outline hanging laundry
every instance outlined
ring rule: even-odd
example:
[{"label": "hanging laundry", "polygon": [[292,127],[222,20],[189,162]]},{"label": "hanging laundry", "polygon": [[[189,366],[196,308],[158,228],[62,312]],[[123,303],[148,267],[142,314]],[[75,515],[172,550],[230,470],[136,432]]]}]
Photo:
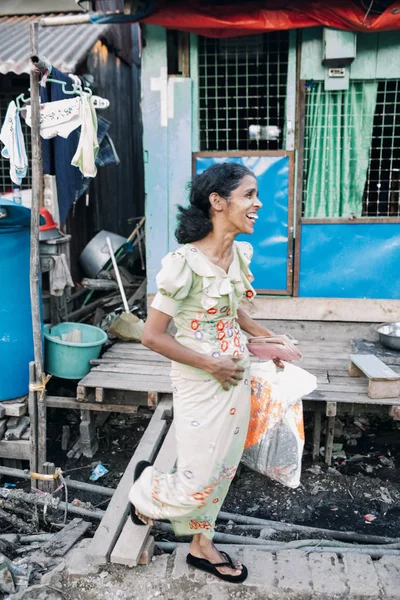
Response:
[{"label": "hanging laundry", "polygon": [[54,267],[50,271],[49,284],[50,282],[50,294],[53,296],[62,296],[66,287],[74,287],[74,285],[65,255],[66,254],[61,254],[52,257],[54,261]]},{"label": "hanging laundry", "polygon": [[[120,165],[120,160],[112,140],[108,132],[108,130],[111,124],[108,120],[101,116],[98,116],[98,127],[97,134],[99,146],[99,150],[95,161],[96,167],[102,167],[111,164]],[[92,178],[86,177],[82,177],[82,184],[77,195],[78,200],[88,189]]]},{"label": "hanging laundry", "polygon": [[[40,105],[40,136],[45,139],[50,139],[57,136],[68,138],[71,132],[78,128],[82,124],[81,101],[81,97],[72,97],[67,99],[53,102],[44,103]],[[31,106],[26,106],[26,123],[31,127]]]},{"label": "hanging laundry", "polygon": [[97,172],[95,161],[99,147],[97,136],[97,115],[90,96],[84,93],[81,98],[80,112],[81,116],[81,134],[76,152],[72,159],[71,164],[77,167],[85,177],[95,177]]},{"label": "hanging laundry", "polygon": [[22,182],[22,179],[26,176],[28,167],[28,162],[19,114],[15,102],[11,101],[8,107],[3,125],[0,134],[0,139],[4,146],[1,152],[2,156],[10,161],[10,176],[13,183],[19,186]]},{"label": "hanging laundry", "polygon": [[[65,224],[70,207],[77,198],[77,195],[81,186],[82,176],[79,169],[71,165],[71,161],[76,151],[79,140],[79,128],[70,133],[69,137],[65,139],[59,136],[42,142],[43,158],[43,164],[44,174],[56,175],[57,193],[60,216],[60,225]],[[45,88],[40,89],[42,103],[62,100],[71,99],[71,95],[66,95],[63,90],[61,85],[54,83],[48,82]],[[67,90],[72,90],[73,83],[72,79],[54,67],[51,72],[52,78],[63,81]]]}]

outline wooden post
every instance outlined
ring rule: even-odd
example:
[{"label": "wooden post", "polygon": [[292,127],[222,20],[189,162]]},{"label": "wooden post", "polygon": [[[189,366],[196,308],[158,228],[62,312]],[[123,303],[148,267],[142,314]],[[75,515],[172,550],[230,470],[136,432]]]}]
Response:
[{"label": "wooden post", "polygon": [[[41,316],[39,236],[42,170],[42,150],[40,134],[40,97],[39,93],[40,73],[31,69],[30,74],[31,102],[31,111],[32,183],[31,228],[30,257],[30,286],[35,368],[36,374],[36,383],[41,383],[43,379],[43,348]],[[37,429],[38,433],[37,456],[37,464],[38,472],[43,472],[43,464],[46,460],[46,407],[44,395],[34,391],[35,401],[37,408]],[[38,28],[39,24],[37,21],[30,24],[30,54],[35,57],[39,56],[38,41]]]},{"label": "wooden post", "polygon": [[[37,472],[38,465],[37,458],[37,440],[38,436],[37,423],[37,393],[29,390],[28,405],[30,420],[30,472]],[[29,383],[32,384],[36,382],[35,368],[35,364],[32,360],[29,365]],[[31,480],[32,487],[37,487],[37,480]]]}]

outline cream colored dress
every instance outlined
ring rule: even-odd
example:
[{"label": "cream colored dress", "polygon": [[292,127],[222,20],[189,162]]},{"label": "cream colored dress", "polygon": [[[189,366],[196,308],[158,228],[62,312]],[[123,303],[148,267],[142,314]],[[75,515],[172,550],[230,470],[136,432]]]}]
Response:
[{"label": "cream colored dress", "polygon": [[169,254],[162,260],[162,269],[157,277],[158,292],[152,304],[153,308],[173,317],[177,329],[176,340],[188,348],[215,358],[228,356],[240,358],[239,364],[245,369],[240,383],[225,391],[217,380],[208,372],[178,363],[172,363],[173,401],[177,448],[177,468],[171,473],[161,473],[153,467],[147,468],[131,489],[129,499],[141,513],[154,519],[169,519],[177,536],[201,533],[212,539],[215,521],[241,458],[248,428],[250,404],[250,361],[246,345],[247,340],[237,321],[237,311],[242,298],[250,300],[256,295],[251,285],[253,279],[249,266],[253,251],[251,245],[245,242],[235,242],[233,261],[227,273],[212,262],[194,246],[188,244]]}]

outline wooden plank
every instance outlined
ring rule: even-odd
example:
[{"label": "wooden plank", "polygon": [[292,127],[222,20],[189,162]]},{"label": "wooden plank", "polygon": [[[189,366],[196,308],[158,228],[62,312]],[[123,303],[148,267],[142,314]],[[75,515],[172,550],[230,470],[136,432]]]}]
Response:
[{"label": "wooden plank", "polygon": [[17,417],[25,415],[27,411],[27,404],[24,402],[15,402],[10,404],[6,403],[1,404],[5,410],[5,416],[8,417]]},{"label": "wooden plank", "polygon": [[120,404],[107,404],[83,402],[83,403],[72,398],[53,396],[46,396],[46,407],[65,409],[75,409],[80,410],[83,408],[86,410],[124,413],[133,414],[137,412],[138,408],[137,406]]},{"label": "wooden plank", "polygon": [[10,423],[11,419],[9,420],[8,425],[9,429],[5,432],[5,440],[12,441],[21,439],[23,433],[27,430],[30,425],[30,420],[28,416],[24,416],[19,418],[18,417],[18,422],[15,427],[11,428]]},{"label": "wooden plank", "polygon": [[65,555],[91,527],[91,523],[85,521],[80,518],[74,518],[64,529],[60,531],[40,548],[40,552],[53,557],[61,557]]},{"label": "wooden plank", "polygon": [[111,500],[104,516],[94,536],[88,549],[89,560],[98,564],[104,564],[108,561],[129,513],[129,505],[128,494],[133,482],[133,474],[137,463],[141,460],[152,461],[157,451],[167,427],[165,416],[172,410],[172,399],[163,399],[159,404],[132,458],[129,463]]},{"label": "wooden plank", "polygon": [[310,394],[303,398],[303,400],[313,400],[325,402],[329,401],[334,402],[348,404],[363,404],[367,406],[370,404],[373,405],[400,406],[400,398],[396,399],[381,398],[371,399],[365,394],[348,393],[344,392],[336,392],[322,391],[317,389]]},{"label": "wooden plank", "polygon": [[331,417],[335,417],[337,413],[337,406],[336,402],[327,402],[326,405],[326,416]]},{"label": "wooden plank", "polygon": [[[80,382],[79,388],[95,388],[99,387],[111,389],[133,391],[154,391],[164,393],[172,393],[172,385],[169,378],[137,378],[130,374],[121,373],[112,375],[108,373],[92,371]],[[79,399],[83,397],[80,392]]]},{"label": "wooden plank", "polygon": [[355,365],[358,369],[364,373],[369,379],[382,381],[383,380],[387,380],[400,381],[400,376],[384,363],[376,356],[371,354],[367,355],[355,354],[351,354],[350,357],[351,364]]},{"label": "wooden plank", "polygon": [[0,443],[0,458],[14,459],[21,460],[30,460],[30,440],[6,441],[2,440]]},{"label": "wooden plank", "polygon": [[345,298],[304,298],[288,297],[283,298],[275,297],[259,296],[253,299],[251,308],[246,305],[246,309],[254,319],[297,321],[331,321],[361,323],[378,323],[395,321],[400,313],[400,300],[351,299]]},{"label": "wooden plank", "polygon": [[400,394],[400,381],[383,381],[369,380],[368,390],[368,394],[369,398],[373,399],[378,398],[398,398]]},{"label": "wooden plank", "polygon": [[140,558],[138,562],[138,565],[149,565],[152,559],[154,553],[155,545],[155,540],[153,536],[149,536],[149,537],[145,545]]},{"label": "wooden plank", "polygon": [[170,377],[170,366],[162,367],[155,365],[144,365],[143,367],[135,365],[118,364],[100,365],[94,368],[91,372],[125,373],[141,375],[141,376],[148,375],[153,377],[166,378]]},{"label": "wooden plank", "polygon": [[125,360],[109,359],[101,359],[92,361],[92,365],[95,366],[97,370],[101,370],[96,367],[103,367],[105,369],[115,367],[125,367],[132,370],[129,372],[148,373],[170,373],[170,365],[167,363],[160,363],[155,361],[152,363],[144,362],[139,364],[134,361]]},{"label": "wooden plank", "polygon": [[125,353],[119,352],[115,352],[101,359],[105,361],[111,359],[111,362],[121,361],[126,362],[130,361],[135,364],[141,365],[146,364],[156,364],[160,365],[161,364],[166,363],[170,364],[170,361],[166,359],[160,360],[155,356],[150,358],[144,357],[132,358],[132,356]]},{"label": "wooden plank", "polygon": [[2,440],[4,436],[5,432],[7,428],[7,419],[5,418],[1,419],[0,420],[0,440]]},{"label": "wooden plank", "polygon": [[[151,531],[151,526],[142,526],[136,525],[128,518],[112,553],[111,554],[111,562],[117,564],[121,564],[132,567],[137,566]],[[177,458],[175,434],[175,425],[172,423],[164,442],[160,449],[154,464],[157,469],[163,472],[167,472],[171,471],[175,464]]]},{"label": "wooden plank", "polygon": [[320,449],[321,431],[321,410],[317,409],[314,414],[313,443],[312,457],[314,461],[319,458]]},{"label": "wooden plank", "polygon": [[329,416],[327,420],[327,429],[325,441],[325,463],[330,466],[332,459],[333,448],[334,434],[335,420],[335,416]]},{"label": "wooden plank", "polygon": [[343,392],[360,394],[364,394],[367,396],[368,389],[368,385],[367,380],[360,382],[352,382],[343,378],[343,382],[339,383],[331,383],[333,382],[325,383],[318,383],[318,389],[323,392],[329,393],[330,392]]}]

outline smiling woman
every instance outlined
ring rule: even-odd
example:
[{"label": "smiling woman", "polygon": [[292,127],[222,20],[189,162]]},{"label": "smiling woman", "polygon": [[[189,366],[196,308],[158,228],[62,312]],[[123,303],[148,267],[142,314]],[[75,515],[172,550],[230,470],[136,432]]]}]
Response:
[{"label": "smiling woman", "polygon": [[[257,180],[249,169],[237,163],[220,163],[211,167],[194,179],[191,189],[189,207],[180,209],[176,237],[183,246],[163,259],[162,268],[157,277],[158,291],[147,319],[142,340],[144,345],[172,360],[172,379],[177,448],[177,471],[168,474],[162,473],[147,463],[139,463],[134,484],[129,495],[132,506],[131,516],[135,523],[146,523],[153,519],[169,519],[177,535],[194,535],[187,560],[189,564],[231,582],[240,582],[247,578],[247,568],[238,563],[233,563],[228,555],[220,553],[212,543],[215,521],[241,458],[248,428],[250,403],[250,363],[245,332],[253,336],[268,336],[272,333],[256,323],[239,307],[242,300],[251,300],[256,294],[251,284],[253,277],[249,268],[253,250],[249,242],[235,242],[236,235],[253,232],[258,212],[262,205],[258,198]],[[166,332],[172,317],[178,330],[174,339]]]}]

